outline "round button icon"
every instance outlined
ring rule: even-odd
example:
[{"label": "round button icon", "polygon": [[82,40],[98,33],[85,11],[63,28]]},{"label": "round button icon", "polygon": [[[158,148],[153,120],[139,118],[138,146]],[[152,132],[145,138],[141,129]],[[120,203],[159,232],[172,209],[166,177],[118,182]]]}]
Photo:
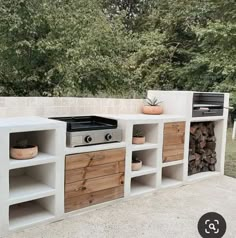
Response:
[{"label": "round button icon", "polygon": [[214,212],[211,212],[204,214],[200,219],[198,223],[198,230],[200,235],[204,238],[222,238],[224,235],[226,231],[226,222],[222,215],[219,214]]}]

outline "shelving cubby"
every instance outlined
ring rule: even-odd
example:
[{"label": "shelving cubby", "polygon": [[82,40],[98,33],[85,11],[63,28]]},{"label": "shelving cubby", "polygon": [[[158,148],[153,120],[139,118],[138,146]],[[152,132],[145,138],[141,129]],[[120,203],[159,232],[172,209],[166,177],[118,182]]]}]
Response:
[{"label": "shelving cubby", "polygon": [[[63,206],[64,165],[66,125],[65,123],[40,117],[21,117],[17,118],[11,118],[1,119],[0,128],[0,138],[2,142],[0,145],[0,157],[1,161],[0,172],[0,208],[1,212],[0,221],[0,236],[4,236],[10,232],[34,225],[38,223],[46,223],[50,221],[59,220],[62,216],[64,211]],[[31,159],[23,160],[16,160],[10,157],[10,148],[16,145],[19,140],[27,140],[27,144],[33,145],[37,145],[39,152],[37,156]]]},{"label": "shelving cubby", "polygon": [[131,172],[131,176],[132,178],[137,177],[143,175],[155,173],[157,172],[157,149],[151,149],[147,150],[137,151],[132,152],[132,157],[133,157],[142,161],[142,167],[140,170]]},{"label": "shelving cubby", "polygon": [[56,132],[55,128],[50,130],[28,131],[24,132],[10,133],[10,147],[17,144],[18,142],[22,140],[26,140],[29,144],[38,146],[39,153],[38,154],[34,159],[30,160],[15,160],[11,158],[10,159],[10,169],[17,168],[46,163],[54,162],[56,158],[55,156],[56,150],[55,151],[56,145]]},{"label": "shelving cubby", "polygon": [[[160,183],[161,167],[162,142],[163,128],[163,124],[161,120],[156,120],[156,117],[151,117],[151,120],[146,120],[146,115],[142,115],[137,118],[128,116],[128,117],[120,120],[118,124],[122,125],[123,132],[123,139],[126,143],[126,160],[125,183],[125,197],[134,196],[145,193],[149,192],[154,191],[158,188]],[[143,136],[145,136],[145,144],[133,144],[132,140],[134,135],[136,131],[141,131]],[[142,161],[142,168],[136,171],[132,171],[132,158],[136,158]]]},{"label": "shelving cubby", "polygon": [[50,220],[54,218],[55,216],[55,199],[54,195],[49,197],[42,198],[35,200],[33,200],[22,203],[11,205],[9,208],[9,231],[21,228],[25,228],[30,226],[36,224]]},{"label": "shelving cubby", "polygon": [[183,164],[178,164],[176,165],[165,167],[162,168],[162,180],[161,187],[164,188],[172,187],[181,185],[183,182]]},{"label": "shelving cubby", "polygon": [[220,117],[209,117],[199,120],[199,118],[193,118],[192,123],[203,122],[201,123],[208,122],[214,122],[215,127],[214,130],[215,135],[216,139],[216,145],[215,149],[217,162],[216,161],[215,167],[215,171],[199,172],[195,174],[189,175],[187,177],[187,181],[189,182],[193,182],[202,180],[211,177],[219,175],[224,173],[224,161],[225,153],[226,135],[222,132],[226,132],[227,122],[227,121],[223,119],[222,120],[223,116],[218,116]]},{"label": "shelving cubby", "polygon": [[131,196],[134,196],[148,192],[155,191],[156,189],[156,173],[152,173],[154,174],[150,174],[137,177],[131,179]]},{"label": "shelving cubby", "polygon": [[49,163],[51,164],[46,164],[16,169],[10,170],[9,175],[9,204],[11,205],[43,197],[54,195],[55,191],[55,163]]},{"label": "shelving cubby", "polygon": [[132,144],[132,149],[133,151],[149,149],[153,149],[158,147],[158,124],[134,124],[133,127],[133,132],[132,130],[133,135],[134,135],[136,131],[141,131],[145,137],[145,143],[143,144]]}]

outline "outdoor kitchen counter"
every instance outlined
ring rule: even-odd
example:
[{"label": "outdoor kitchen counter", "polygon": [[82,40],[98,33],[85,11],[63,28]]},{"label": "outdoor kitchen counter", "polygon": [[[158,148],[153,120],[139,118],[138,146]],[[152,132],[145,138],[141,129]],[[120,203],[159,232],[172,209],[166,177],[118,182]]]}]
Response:
[{"label": "outdoor kitchen counter", "polygon": [[158,115],[139,114],[101,114],[97,116],[100,116],[117,119],[117,120],[136,121],[136,120],[140,121],[140,120],[145,122],[146,121],[154,121],[155,123],[160,122],[170,122],[181,121],[185,121],[186,119],[186,117],[179,115],[164,114]]}]

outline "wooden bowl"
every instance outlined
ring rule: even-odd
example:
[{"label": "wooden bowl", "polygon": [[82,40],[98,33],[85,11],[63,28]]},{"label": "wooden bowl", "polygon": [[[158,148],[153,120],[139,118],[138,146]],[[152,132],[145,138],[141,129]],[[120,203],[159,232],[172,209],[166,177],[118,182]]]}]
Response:
[{"label": "wooden bowl", "polygon": [[33,157],[37,156],[38,152],[38,146],[32,145],[30,145],[25,148],[21,148],[16,146],[17,147],[11,147],[10,150],[10,154],[11,158],[19,160],[23,160],[35,158]]}]

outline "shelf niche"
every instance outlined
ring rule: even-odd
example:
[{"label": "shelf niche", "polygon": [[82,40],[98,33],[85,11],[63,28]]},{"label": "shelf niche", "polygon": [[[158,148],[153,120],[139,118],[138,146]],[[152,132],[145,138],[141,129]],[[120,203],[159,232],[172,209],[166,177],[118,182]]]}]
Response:
[{"label": "shelf niche", "polygon": [[156,175],[155,173],[153,174],[145,175],[137,177],[131,179],[131,196],[133,196],[141,194],[148,192],[154,191],[156,188]]},{"label": "shelf niche", "polygon": [[[209,142],[207,138],[206,144],[202,150],[208,150],[212,151],[212,154],[207,155],[210,159],[206,158],[208,160],[206,161],[202,158],[202,154],[201,154],[196,151],[195,153],[189,154],[188,169],[188,177],[194,177],[198,178],[202,175],[196,176],[193,175],[202,174],[203,177],[205,172],[208,175],[213,174],[213,175],[221,171],[222,151],[223,140],[224,136],[223,135],[223,130],[224,122],[223,120],[219,120],[215,121],[213,120],[211,121],[206,121],[192,122],[191,125],[193,133],[194,134],[190,134],[190,151],[192,151],[191,144],[192,142],[196,143],[194,139],[191,139],[191,135],[193,138],[196,131],[196,129],[194,132],[194,127],[196,127],[201,131],[205,128],[207,128],[210,123],[214,124],[213,133],[213,135],[208,135],[208,137],[211,137]],[[192,160],[191,156],[193,156],[196,154],[200,159],[199,164],[204,163],[204,166],[211,166],[211,158],[212,156],[212,161],[214,158],[214,162],[212,165],[212,169],[208,168],[204,169],[199,169],[194,172],[190,173],[191,162],[192,164],[196,160]],[[210,147],[208,149],[208,144],[214,144],[215,142],[215,149]],[[216,141],[211,141],[211,140],[214,136],[215,140]],[[210,163],[206,162],[210,160]],[[203,126],[200,127],[201,123]],[[204,137],[206,136],[204,133]],[[203,143],[202,140],[201,143]]]},{"label": "shelf niche", "polygon": [[38,147],[39,152],[45,153],[51,155],[55,155],[56,147],[56,130],[41,130],[37,131],[30,131],[24,132],[10,133],[10,146],[14,146],[18,144],[16,143],[22,140],[27,140],[28,144],[33,145],[37,145]]},{"label": "shelf niche", "polygon": [[171,187],[179,185],[181,185],[183,181],[183,164],[177,164],[179,165],[175,165],[167,167],[162,168],[162,187],[164,188]]},{"label": "shelf niche", "polygon": [[55,163],[50,163],[52,164],[47,164],[28,167],[10,170],[9,175],[9,201],[11,205],[17,203],[27,201],[36,198],[47,196],[54,194],[55,190]]},{"label": "shelf niche", "polygon": [[134,158],[138,159],[142,161],[142,167],[140,170],[136,171],[132,171],[132,177],[134,177],[155,172],[156,172],[157,162],[157,149],[148,149],[150,150],[134,151],[132,154],[132,158]]},{"label": "shelf niche", "polygon": [[158,143],[158,124],[135,124],[133,127],[133,136],[136,131],[142,131],[143,135],[144,133],[145,139],[145,140],[147,143],[156,144]]},{"label": "shelf niche", "polygon": [[49,196],[51,197],[47,197],[30,201],[9,206],[9,230],[13,230],[21,228],[25,228],[29,226],[50,220],[54,218],[55,210],[54,203],[55,205],[55,200],[54,196]]}]

